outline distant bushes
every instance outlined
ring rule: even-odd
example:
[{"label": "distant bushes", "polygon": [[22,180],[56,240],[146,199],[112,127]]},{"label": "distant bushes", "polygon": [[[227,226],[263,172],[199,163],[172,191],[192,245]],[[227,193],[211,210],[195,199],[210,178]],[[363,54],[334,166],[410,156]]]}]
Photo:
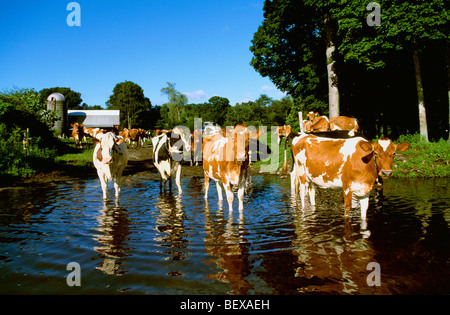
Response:
[{"label": "distant bushes", "polygon": [[[48,123],[49,116],[45,114],[45,105],[39,103],[38,93],[33,90],[19,90],[0,93],[0,175],[5,177],[25,177],[33,175],[40,171],[50,168],[56,156],[65,150],[65,145],[57,138],[53,134]],[[28,142],[27,150],[24,150],[24,134],[28,128],[32,140]]]},{"label": "distant bushes", "polygon": [[37,172],[49,168],[57,155],[57,150],[46,147],[40,138],[34,138],[27,150],[24,150],[23,145],[23,130],[19,128],[15,128],[11,131],[4,123],[0,123],[0,175],[5,176],[27,177],[33,175]]}]

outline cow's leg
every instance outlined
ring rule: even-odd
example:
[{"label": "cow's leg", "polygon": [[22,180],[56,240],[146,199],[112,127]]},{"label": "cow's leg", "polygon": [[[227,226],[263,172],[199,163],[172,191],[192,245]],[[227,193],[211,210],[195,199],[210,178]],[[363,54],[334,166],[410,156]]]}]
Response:
[{"label": "cow's leg", "polygon": [[238,208],[240,212],[242,212],[244,208],[243,206],[243,202],[244,196],[245,186],[246,180],[244,179],[243,181],[242,179],[239,185],[238,192],[239,208]]},{"label": "cow's leg", "polygon": [[210,181],[209,177],[205,174],[204,175],[204,179],[205,177],[204,184],[204,188],[205,195],[204,197],[206,201],[208,198],[208,193],[210,182]]},{"label": "cow's leg", "polygon": [[99,172],[98,174],[100,181],[104,200],[107,199],[107,179],[105,175]]},{"label": "cow's leg", "polygon": [[345,216],[349,216],[348,215],[352,207],[352,191],[348,186],[347,189],[344,185],[343,190],[344,188],[344,202]]},{"label": "cow's leg", "polygon": [[300,191],[300,197],[302,209],[306,208],[305,207],[305,196],[307,187],[306,183],[300,183],[299,187]]},{"label": "cow's leg", "polygon": [[295,163],[292,171],[290,175],[291,179],[291,193],[294,197],[296,201],[298,196],[299,190],[299,180],[297,172],[297,165],[296,167]]},{"label": "cow's leg", "polygon": [[159,176],[160,174],[159,179],[159,187],[161,193],[162,190],[162,186],[163,182],[162,177],[160,172]]},{"label": "cow's leg", "polygon": [[361,214],[361,218],[365,220],[366,219],[367,209],[368,209],[370,193],[367,194],[361,198],[360,197]]},{"label": "cow's leg", "polygon": [[114,183],[115,193],[115,197],[119,197],[120,191],[121,191],[120,186],[120,180],[117,176],[113,179]]},{"label": "cow's leg", "polygon": [[310,202],[313,207],[314,207],[316,203],[315,202],[315,185],[311,182],[309,185],[308,191],[309,191]]},{"label": "cow's leg", "polygon": [[218,198],[219,201],[222,201],[223,199],[222,189],[219,181],[217,181],[215,182],[217,190]]},{"label": "cow's leg", "polygon": [[233,200],[234,198],[233,193],[229,184],[225,185],[224,183],[224,187],[226,194],[229,207],[229,212],[231,213],[233,210],[232,206]]},{"label": "cow's leg", "polygon": [[179,193],[180,195],[182,194],[181,181],[181,164],[179,163],[177,163],[176,167],[175,165],[176,171],[176,179],[175,177],[176,184],[178,188]]},{"label": "cow's leg", "polygon": [[123,170],[124,169],[119,169],[117,172],[117,173],[113,180],[114,180],[115,193],[115,197],[119,197],[119,195],[121,191],[120,184],[121,186],[121,181]]}]

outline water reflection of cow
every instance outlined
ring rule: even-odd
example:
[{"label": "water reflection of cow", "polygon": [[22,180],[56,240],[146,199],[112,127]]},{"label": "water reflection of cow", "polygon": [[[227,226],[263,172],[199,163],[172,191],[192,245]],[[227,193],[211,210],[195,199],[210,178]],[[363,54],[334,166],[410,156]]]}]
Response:
[{"label": "water reflection of cow", "polygon": [[232,289],[229,293],[232,294],[244,295],[254,288],[252,284],[245,278],[251,274],[251,267],[249,259],[249,250],[250,244],[245,237],[246,232],[243,218],[241,217],[238,224],[233,223],[233,214],[229,212],[226,220],[223,214],[222,201],[218,201],[218,210],[217,214],[211,214],[208,201],[205,201],[205,250],[211,258],[205,264],[210,264],[214,263],[221,271],[206,275],[208,279],[218,280],[231,285]]},{"label": "water reflection of cow", "polygon": [[98,233],[94,235],[94,240],[101,244],[94,247],[94,250],[100,253],[103,259],[100,267],[96,267],[96,269],[100,270],[106,274],[115,275],[123,274],[127,271],[121,268],[121,259],[128,256],[127,247],[127,241],[131,232],[129,227],[131,223],[126,209],[120,206],[118,199],[112,204],[106,201],[103,202],[103,207],[96,219],[99,225],[97,229]]},{"label": "water reflection of cow", "polygon": [[[156,219],[155,226],[155,230],[158,231],[158,235],[153,239],[166,249],[163,252],[169,255],[168,260],[183,260],[188,257],[188,253],[187,249],[188,245],[187,235],[184,228],[184,212],[182,206],[181,196],[179,195],[174,196],[171,192],[164,194],[159,194],[156,201],[155,206],[159,211],[159,215]],[[179,271],[170,271],[173,273],[179,273]]]},{"label": "water reflection of cow", "polygon": [[[287,294],[292,292],[301,293],[354,294],[389,294],[389,286],[373,287],[368,285],[367,278],[371,271],[366,270],[370,262],[376,262],[376,253],[364,235],[364,231],[359,231],[352,222],[352,218],[345,218],[345,225],[343,233],[340,229],[330,228],[335,225],[340,227],[341,217],[325,209],[326,213],[318,213],[312,210],[298,211],[293,212],[294,220],[295,235],[292,240],[293,253],[297,258],[297,262],[291,266],[295,269],[290,271],[295,275],[289,285]],[[329,216],[329,225],[323,227],[323,231],[318,230],[325,215]],[[277,283],[272,285],[276,287]]]}]

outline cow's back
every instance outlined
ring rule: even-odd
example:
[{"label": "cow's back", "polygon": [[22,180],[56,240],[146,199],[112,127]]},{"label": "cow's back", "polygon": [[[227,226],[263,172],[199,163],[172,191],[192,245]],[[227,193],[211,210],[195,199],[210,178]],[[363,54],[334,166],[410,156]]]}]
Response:
[{"label": "cow's back", "polygon": [[331,131],[338,130],[349,130],[358,131],[359,127],[357,120],[354,118],[349,117],[345,116],[339,116],[330,119],[330,129]]},{"label": "cow's back", "polygon": [[203,167],[208,176],[216,180],[220,180],[221,176],[220,174],[220,170],[225,171],[226,157],[224,154],[225,152],[225,146],[227,139],[220,134],[216,134],[211,136],[205,137],[202,144],[203,150]]},{"label": "cow's back", "polygon": [[361,149],[359,144],[366,141],[364,138],[358,137],[347,139],[338,139],[322,138],[310,135],[299,139],[293,146],[293,150],[296,160],[297,166],[302,168],[308,180],[321,187],[326,188],[334,188],[341,187],[349,182],[365,182],[369,183],[376,180],[376,170],[373,161],[367,156],[367,152]]}]

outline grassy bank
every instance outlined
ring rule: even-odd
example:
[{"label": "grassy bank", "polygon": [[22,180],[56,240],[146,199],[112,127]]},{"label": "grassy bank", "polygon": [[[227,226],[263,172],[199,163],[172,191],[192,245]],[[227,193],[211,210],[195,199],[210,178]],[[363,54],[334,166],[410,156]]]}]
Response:
[{"label": "grassy bank", "polygon": [[450,143],[442,139],[437,142],[426,142],[421,139],[420,135],[416,134],[414,135],[410,135],[400,136],[396,143],[407,142],[411,145],[409,150],[397,155],[394,170],[394,177],[401,178],[430,177],[450,177]]},{"label": "grassy bank", "polygon": [[81,167],[93,167],[92,154],[93,156],[93,147],[84,145],[83,149],[78,149],[78,152],[74,153],[70,153],[66,154],[56,157],[55,162],[61,165],[69,165]]}]

